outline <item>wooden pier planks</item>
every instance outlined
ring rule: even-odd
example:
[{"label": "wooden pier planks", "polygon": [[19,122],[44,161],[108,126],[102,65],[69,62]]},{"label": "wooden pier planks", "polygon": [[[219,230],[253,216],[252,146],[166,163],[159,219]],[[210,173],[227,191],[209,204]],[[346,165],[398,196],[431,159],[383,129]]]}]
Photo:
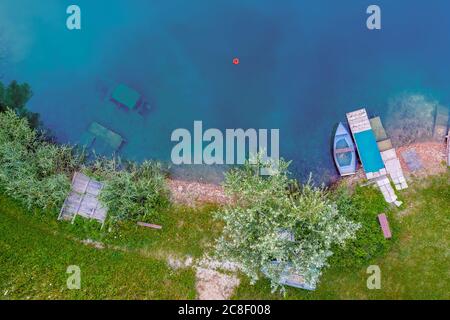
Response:
[{"label": "wooden pier planks", "polygon": [[346,114],[348,122],[353,138],[355,142],[357,151],[365,172],[367,179],[374,179],[386,175],[386,170],[379,151],[375,135],[372,129],[367,113],[366,109],[363,108]]},{"label": "wooden pier planks", "polygon": [[354,134],[368,130],[372,129],[370,124],[366,110],[364,108],[351,112],[347,113],[347,119],[351,130],[353,134]]},{"label": "wooden pier planks", "polygon": [[386,202],[391,204],[392,203],[396,203],[397,199],[398,199],[393,188],[392,188],[391,184],[389,180],[385,175],[384,177],[378,178],[376,181],[377,185],[379,188]]},{"label": "wooden pier planks", "polygon": [[388,136],[384,128],[380,117],[376,117],[369,120],[376,137],[378,147],[381,153],[382,158],[387,172],[391,178],[397,190],[402,190],[407,188],[408,186],[401,167],[400,161],[397,156],[396,152],[392,145],[391,141]]},{"label": "wooden pier planks", "polygon": [[[375,180],[377,185],[381,192],[386,202],[397,206],[401,206],[402,202],[398,200],[394,190],[387,176],[388,173],[393,180],[397,190],[405,189],[407,186],[406,180],[403,174],[399,160],[386,133],[379,117],[369,120],[366,109],[360,109],[353,112],[347,113],[348,122],[354,139],[356,143],[357,150],[365,171],[367,179],[371,180]],[[384,154],[380,151],[380,146],[382,147]],[[375,129],[371,128],[373,123]]]},{"label": "wooden pier planks", "polygon": [[387,172],[391,178],[397,190],[402,190],[407,188],[408,186],[401,167],[400,161],[397,156],[395,149],[391,149],[381,152],[382,158],[386,168]]}]

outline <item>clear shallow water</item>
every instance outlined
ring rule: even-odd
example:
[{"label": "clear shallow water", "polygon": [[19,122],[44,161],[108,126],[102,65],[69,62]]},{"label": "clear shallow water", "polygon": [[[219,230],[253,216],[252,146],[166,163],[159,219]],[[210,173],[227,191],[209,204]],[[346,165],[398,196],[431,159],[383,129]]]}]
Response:
[{"label": "clear shallow water", "polygon": [[[30,83],[35,93],[28,107],[40,113],[44,123],[63,142],[76,143],[92,121],[96,121],[121,134],[127,141],[121,152],[122,156],[136,160],[148,158],[169,161],[173,144],[170,140],[171,132],[177,128],[193,129],[193,120],[202,120],[204,128],[280,128],[280,155],[293,161],[291,169],[297,177],[303,178],[310,172],[326,181],[336,175],[330,150],[332,130],[338,121],[345,121],[345,113],[364,105],[371,114],[386,116],[389,99],[406,91],[428,95],[448,106],[450,89],[449,76],[450,38],[450,2],[444,1],[377,0],[382,10],[382,31],[370,31],[365,27],[366,9],[373,1],[291,0],[277,1],[207,0],[158,0],[102,1],[80,0],[74,1],[82,10],[82,31],[69,31],[65,28],[67,1],[1,0],[0,5],[0,44],[6,53],[0,64],[3,81],[14,79]],[[146,118],[117,108],[104,107],[101,103],[102,96],[115,83],[125,83],[139,91],[154,108]],[[208,170],[194,170],[196,175],[211,176]],[[238,66],[231,64],[234,57],[241,58]]]}]

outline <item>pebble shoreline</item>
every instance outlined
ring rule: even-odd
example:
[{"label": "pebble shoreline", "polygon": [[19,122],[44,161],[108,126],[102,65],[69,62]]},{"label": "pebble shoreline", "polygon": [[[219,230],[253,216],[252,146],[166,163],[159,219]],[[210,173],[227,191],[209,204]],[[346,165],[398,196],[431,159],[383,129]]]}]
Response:
[{"label": "pebble shoreline", "polygon": [[[414,143],[397,148],[397,154],[400,160],[402,168],[406,176],[422,176],[433,175],[445,172],[446,168],[442,164],[445,160],[445,143],[433,141]],[[210,183],[200,182],[186,181],[179,179],[168,179],[168,184],[171,194],[171,198],[175,203],[192,207],[207,204],[211,204],[224,205],[230,202],[230,198],[226,195],[222,186]],[[423,169],[416,172],[410,172],[401,155],[402,152],[414,149],[422,161]],[[358,174],[344,179],[352,184],[364,178],[363,170],[358,170]],[[337,182],[341,180],[339,178]]]}]

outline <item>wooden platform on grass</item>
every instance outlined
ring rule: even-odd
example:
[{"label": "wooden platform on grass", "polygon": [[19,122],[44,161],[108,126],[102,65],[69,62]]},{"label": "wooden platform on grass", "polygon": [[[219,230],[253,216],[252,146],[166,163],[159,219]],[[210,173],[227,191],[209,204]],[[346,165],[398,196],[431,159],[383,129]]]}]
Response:
[{"label": "wooden platform on grass", "polygon": [[378,219],[384,235],[385,239],[390,239],[392,236],[388,221],[386,215],[383,213],[378,215]]},{"label": "wooden platform on grass", "polygon": [[74,220],[77,215],[90,219],[95,219],[103,224],[107,215],[107,210],[100,202],[98,198],[99,195],[104,186],[103,183],[94,180],[79,172],[76,172],[73,177],[70,194],[65,200],[57,220]]}]

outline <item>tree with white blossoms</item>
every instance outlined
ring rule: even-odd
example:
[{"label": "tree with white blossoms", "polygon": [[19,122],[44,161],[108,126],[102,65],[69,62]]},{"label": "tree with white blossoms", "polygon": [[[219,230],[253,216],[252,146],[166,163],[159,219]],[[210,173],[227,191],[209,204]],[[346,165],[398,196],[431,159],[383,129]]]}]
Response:
[{"label": "tree with white blossoms", "polygon": [[279,283],[282,275],[288,268],[291,273],[301,275],[307,284],[316,284],[323,269],[327,264],[327,260],[332,254],[332,245],[344,245],[346,240],[355,237],[356,232],[360,226],[340,215],[336,206],[329,198],[326,190],[322,187],[314,187],[310,179],[304,186],[299,186],[295,180],[289,178],[288,163],[282,160],[277,163],[278,171],[272,176],[259,176],[260,169],[274,164],[262,164],[261,157],[257,157],[256,161],[246,163],[243,167],[230,170],[226,175],[224,187],[227,194],[233,199],[233,203],[216,212],[215,217],[224,222],[223,232],[216,245],[216,252],[221,259],[237,263],[243,273],[250,277],[252,285],[258,280],[263,271],[270,280],[273,291],[285,288]]}]

